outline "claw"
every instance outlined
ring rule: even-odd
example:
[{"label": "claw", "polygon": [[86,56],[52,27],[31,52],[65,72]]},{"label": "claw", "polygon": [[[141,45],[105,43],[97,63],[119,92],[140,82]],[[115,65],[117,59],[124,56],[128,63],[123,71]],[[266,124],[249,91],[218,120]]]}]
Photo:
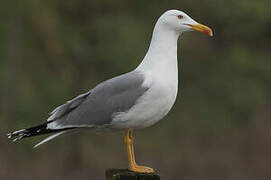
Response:
[{"label": "claw", "polygon": [[154,173],[155,172],[152,168],[144,166],[136,166],[134,167],[130,167],[129,170],[134,172],[145,173]]}]

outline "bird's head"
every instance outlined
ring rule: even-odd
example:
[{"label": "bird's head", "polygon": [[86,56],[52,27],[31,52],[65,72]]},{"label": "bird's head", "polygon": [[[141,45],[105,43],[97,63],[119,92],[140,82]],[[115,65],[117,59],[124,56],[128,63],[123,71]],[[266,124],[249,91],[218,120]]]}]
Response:
[{"label": "bird's head", "polygon": [[192,31],[195,30],[206,34],[210,36],[213,36],[213,32],[212,32],[211,28],[208,27],[197,22],[190,17],[185,13],[181,11],[177,10],[168,10],[159,18],[159,22],[164,25],[165,25],[164,27],[171,29],[169,30],[174,30],[180,33],[188,31]]}]

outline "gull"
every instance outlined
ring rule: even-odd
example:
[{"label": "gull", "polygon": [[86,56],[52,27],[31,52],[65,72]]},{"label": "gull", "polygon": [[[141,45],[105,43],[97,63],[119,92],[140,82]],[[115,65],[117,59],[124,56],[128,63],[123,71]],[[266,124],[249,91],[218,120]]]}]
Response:
[{"label": "gull", "polygon": [[33,127],[12,132],[7,134],[7,137],[15,141],[25,138],[46,134],[53,134],[33,147],[36,147],[64,133],[77,129],[89,128],[91,130],[121,130],[125,131],[125,135],[124,142],[125,142],[128,156],[128,169],[135,172],[148,173],[154,172],[153,168],[136,165],[133,142],[134,140],[133,131],[152,126],[168,114],[176,99],[178,90],[177,42],[179,37],[183,32],[190,31],[198,31],[213,37],[213,33],[210,28],[195,21],[184,12],[177,10],[168,10],[161,15],[157,21],[154,28],[149,48],[141,63],[132,71],[102,82],[92,89],[85,93],[78,96],[53,110],[49,115],[49,117],[45,123]]}]

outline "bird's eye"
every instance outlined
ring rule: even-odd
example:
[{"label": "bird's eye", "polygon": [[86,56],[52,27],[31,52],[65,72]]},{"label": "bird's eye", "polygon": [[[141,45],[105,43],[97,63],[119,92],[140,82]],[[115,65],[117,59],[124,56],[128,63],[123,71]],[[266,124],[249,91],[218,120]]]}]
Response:
[{"label": "bird's eye", "polygon": [[178,19],[183,19],[183,16],[182,15],[178,15]]}]

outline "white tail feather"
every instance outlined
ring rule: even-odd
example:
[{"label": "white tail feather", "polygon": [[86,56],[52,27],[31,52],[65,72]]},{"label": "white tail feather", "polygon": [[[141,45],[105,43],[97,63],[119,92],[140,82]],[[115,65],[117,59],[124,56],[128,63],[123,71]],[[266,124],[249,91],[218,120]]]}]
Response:
[{"label": "white tail feather", "polygon": [[67,129],[66,131],[62,131],[52,135],[46,138],[34,146],[33,148],[35,148],[49,141],[62,134],[68,131]]}]

